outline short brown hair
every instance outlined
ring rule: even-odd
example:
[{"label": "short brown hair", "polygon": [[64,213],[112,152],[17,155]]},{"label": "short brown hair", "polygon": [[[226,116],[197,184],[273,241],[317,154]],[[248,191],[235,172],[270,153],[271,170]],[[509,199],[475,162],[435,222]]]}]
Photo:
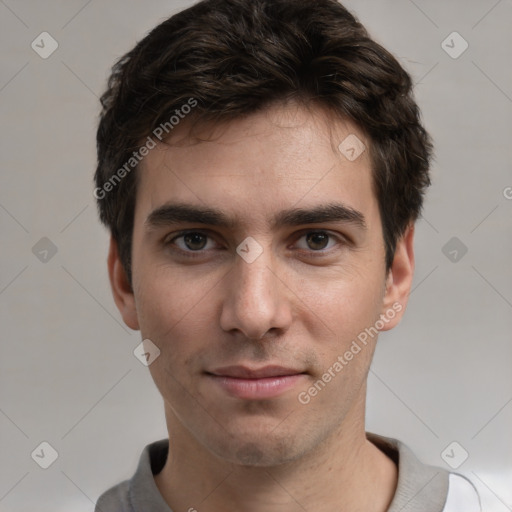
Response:
[{"label": "short brown hair", "polygon": [[[95,179],[100,217],[118,243],[121,260],[131,282],[131,252],[137,173],[121,172],[122,168],[140,146],[141,142],[192,98],[197,102],[193,114],[194,122],[205,121],[223,122],[251,114],[279,101],[315,101],[343,119],[351,120],[369,137],[374,189],[379,205],[386,252],[386,269],[391,267],[397,241],[420,214],[425,190],[430,183],[428,170],[432,152],[431,139],[421,123],[419,110],[412,95],[412,82],[409,75],[389,52],[370,38],[366,30],[351,13],[335,0],[204,0],[171,17],[155,28],[113,66],[107,89],[101,98],[102,110],[97,135],[98,162]],[[98,194],[115,177],[120,178],[109,189],[109,193]]]}]

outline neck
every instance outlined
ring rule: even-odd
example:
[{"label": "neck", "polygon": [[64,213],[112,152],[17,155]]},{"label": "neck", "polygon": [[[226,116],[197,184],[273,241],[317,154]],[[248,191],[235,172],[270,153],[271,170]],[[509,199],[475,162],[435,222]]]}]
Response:
[{"label": "neck", "polygon": [[397,469],[394,463],[375,446],[366,439],[364,428],[364,402],[361,409],[354,411],[363,421],[353,421],[347,416],[342,427],[316,449],[297,460],[272,467],[241,466],[219,458],[197,442],[171,414],[167,414],[170,437],[169,455],[163,469],[155,478],[156,484],[165,500],[174,511],[217,512],[223,510],[237,510],[245,512],[296,512],[317,508],[327,512],[357,510],[383,512],[387,510],[396,489]]}]

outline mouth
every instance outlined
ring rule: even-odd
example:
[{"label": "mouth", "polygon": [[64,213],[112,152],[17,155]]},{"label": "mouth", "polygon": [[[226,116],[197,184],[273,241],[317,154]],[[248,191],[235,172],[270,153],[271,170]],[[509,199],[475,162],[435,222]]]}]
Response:
[{"label": "mouth", "polygon": [[277,397],[297,385],[299,381],[305,378],[306,372],[295,369],[278,366],[269,366],[253,369],[243,366],[229,366],[216,369],[210,372],[206,372],[207,377],[229,395],[242,399],[257,400],[272,398]]}]

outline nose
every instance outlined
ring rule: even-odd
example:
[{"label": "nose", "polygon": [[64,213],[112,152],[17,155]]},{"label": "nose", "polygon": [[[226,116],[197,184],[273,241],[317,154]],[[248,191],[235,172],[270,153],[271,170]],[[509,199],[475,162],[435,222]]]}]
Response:
[{"label": "nose", "polygon": [[232,271],[227,274],[225,286],[226,294],[223,301],[220,322],[222,329],[227,332],[240,332],[248,339],[259,340],[269,333],[277,334],[286,331],[292,323],[292,306],[290,289],[286,285],[282,276],[278,276],[278,271],[274,264],[270,249],[265,249],[261,255],[254,261],[250,263],[237,256]]}]

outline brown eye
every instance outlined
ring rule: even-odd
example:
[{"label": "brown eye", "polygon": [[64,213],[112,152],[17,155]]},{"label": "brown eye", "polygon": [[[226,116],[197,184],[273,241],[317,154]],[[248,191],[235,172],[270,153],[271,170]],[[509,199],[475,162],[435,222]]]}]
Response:
[{"label": "brown eye", "polygon": [[194,232],[183,235],[183,240],[187,248],[193,251],[199,250],[203,249],[206,245],[208,237],[200,233]]},{"label": "brown eye", "polygon": [[319,232],[311,232],[306,235],[306,240],[309,248],[315,250],[320,250],[325,249],[328,244],[329,240],[329,236],[327,233]]},{"label": "brown eye", "polygon": [[190,254],[191,252],[201,253],[206,252],[210,249],[214,249],[216,245],[212,237],[207,234],[200,231],[185,231],[172,238],[165,241],[165,245],[178,247],[182,251]]}]

